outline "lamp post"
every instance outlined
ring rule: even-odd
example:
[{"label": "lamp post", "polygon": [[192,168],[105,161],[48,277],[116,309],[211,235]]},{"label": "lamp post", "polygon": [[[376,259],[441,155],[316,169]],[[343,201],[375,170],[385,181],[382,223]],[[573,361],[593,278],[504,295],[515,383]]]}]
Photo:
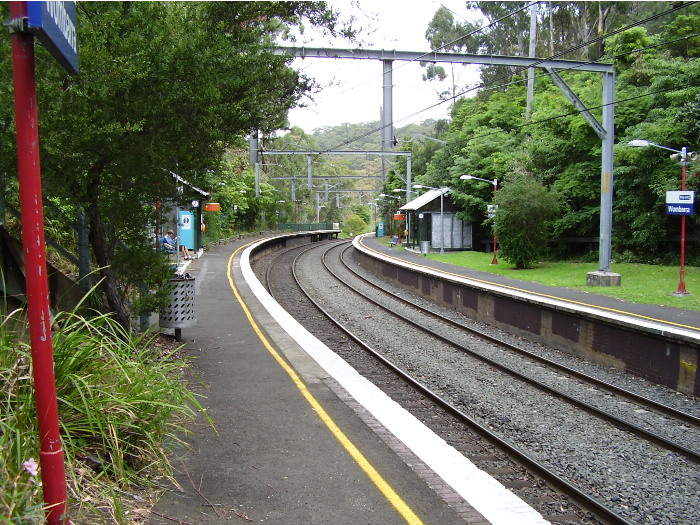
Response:
[{"label": "lamp post", "polygon": [[[681,150],[677,150],[648,141],[640,139],[636,139],[628,142],[628,146],[637,147],[645,147],[652,146],[674,152],[671,156],[671,160],[680,160],[681,168],[681,191],[686,191],[687,167],[689,153],[684,145]],[[673,295],[681,296],[688,295],[685,285],[685,264],[686,222],[686,214],[681,214],[681,234],[680,257],[680,269],[679,282],[677,290]]]},{"label": "lamp post", "polygon": [[445,191],[449,188],[437,188],[418,184],[411,186],[415,189],[427,189],[436,190],[440,191],[440,209],[441,231],[441,245],[440,254],[444,255],[445,236],[444,235],[445,230],[444,217],[444,212],[443,199]]},{"label": "lamp post", "polygon": [[[385,199],[389,198],[390,199],[395,199],[399,201],[398,204],[397,211],[399,207],[400,209],[401,199],[402,198],[383,193],[382,193],[378,196]],[[391,225],[393,225],[394,221],[393,214],[391,208],[392,207],[389,207],[390,225],[390,232],[389,232],[391,235]],[[401,242],[401,235],[400,228],[397,228],[398,232],[399,242]]]},{"label": "lamp post", "polygon": [[410,199],[410,194],[414,193],[417,194],[419,193],[408,189],[399,188],[395,188],[393,191],[397,193],[404,192]]},{"label": "lamp post", "polygon": [[320,210],[321,208],[325,208],[325,205],[317,205],[316,221],[317,225],[320,225]]},{"label": "lamp post", "polygon": [[[490,183],[493,185],[494,193],[494,198],[498,188],[498,180],[496,179],[491,180],[482,178],[476,177],[472,175],[461,175],[460,178],[462,180],[472,180],[470,179],[478,180]],[[494,223],[493,242],[493,258],[491,264],[498,264],[497,255],[497,235]]]},{"label": "lamp post", "polygon": [[[406,241],[407,245],[411,245],[411,228],[410,215],[406,211],[405,215],[406,219]],[[406,204],[411,200],[411,194],[418,194],[418,192],[407,189],[400,188],[396,188],[392,191],[399,193],[404,192],[406,196]]]},{"label": "lamp post", "polygon": [[317,227],[319,227],[320,221],[320,209],[325,207],[325,205],[321,205],[320,202],[320,193],[322,192],[317,191],[316,194],[316,219]]}]

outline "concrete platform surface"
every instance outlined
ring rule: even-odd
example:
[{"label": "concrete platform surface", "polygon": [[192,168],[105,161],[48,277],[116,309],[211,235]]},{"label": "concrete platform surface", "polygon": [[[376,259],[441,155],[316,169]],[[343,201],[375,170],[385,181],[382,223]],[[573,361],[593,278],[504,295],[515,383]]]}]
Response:
[{"label": "concrete platform surface", "polygon": [[[146,523],[153,525],[172,524],[258,523],[281,524],[331,524],[336,525],[421,523],[438,525],[495,523],[484,518],[442,478],[355,398],[329,370],[341,365],[331,359],[324,369],[271,313],[242,277],[240,258],[244,246],[261,238],[242,240],[206,252],[187,269],[196,279],[197,326],[182,330],[182,338],[200,384],[194,388],[206,397],[202,403],[215,424],[213,429],[202,416],[192,425],[187,448],[175,450],[173,461],[179,486],[169,489],[155,507]],[[355,378],[353,385],[371,401],[378,396]],[[394,407],[387,408],[394,418]]]}]

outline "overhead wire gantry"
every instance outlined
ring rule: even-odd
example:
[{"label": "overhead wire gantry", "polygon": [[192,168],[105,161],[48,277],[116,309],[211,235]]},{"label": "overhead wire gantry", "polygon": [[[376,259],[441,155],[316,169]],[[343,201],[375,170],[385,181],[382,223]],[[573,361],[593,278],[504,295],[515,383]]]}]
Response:
[{"label": "overhead wire gantry", "polygon": [[[389,153],[393,137],[392,69],[394,61],[438,62],[518,67],[523,69],[536,68],[544,69],[556,85],[579,111],[600,138],[602,143],[599,256],[599,269],[588,274],[588,283],[594,285],[616,284],[621,276],[611,271],[612,245],[613,159],[614,139],[615,73],[612,64],[543,58],[439,52],[435,51],[419,52],[388,50],[346,49],[303,47],[278,47],[274,52],[279,55],[287,55],[299,58],[317,58],[381,60],[383,67],[382,153]],[[600,123],[559,74],[564,71],[576,71],[600,73],[602,77],[602,123]],[[407,178],[410,178],[410,162]],[[320,154],[331,152],[316,152]]]}]

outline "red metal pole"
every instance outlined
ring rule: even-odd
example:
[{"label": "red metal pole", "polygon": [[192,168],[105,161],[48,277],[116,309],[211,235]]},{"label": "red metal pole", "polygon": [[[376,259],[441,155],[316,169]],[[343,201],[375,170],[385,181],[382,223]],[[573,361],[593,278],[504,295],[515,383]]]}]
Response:
[{"label": "red metal pole", "polygon": [[[64,460],[60,436],[54,370],[46,259],[39,150],[38,118],[35,73],[34,40],[31,34],[16,30],[12,35],[13,74],[17,136],[19,186],[28,310],[35,394],[40,442],[40,464],[44,500],[47,505],[47,520],[50,525],[69,523],[67,516],[67,493]],[[11,19],[16,22],[27,16],[26,2],[10,2]]]},{"label": "red metal pole", "polygon": [[[686,215],[681,215],[681,236],[680,259],[680,271],[679,284],[675,295],[689,295],[685,287],[684,277],[685,271],[685,255],[686,233]],[[686,192],[686,186],[687,170],[686,166],[687,162],[687,151],[686,147],[683,147],[681,153],[682,179],[681,190]]]},{"label": "red metal pole", "polygon": [[[497,234],[495,228],[495,223],[494,225],[493,248],[493,257],[491,265],[492,264],[498,264],[497,255]],[[494,179],[493,183],[494,189],[494,200],[495,198],[495,194],[497,191],[497,179]]]}]

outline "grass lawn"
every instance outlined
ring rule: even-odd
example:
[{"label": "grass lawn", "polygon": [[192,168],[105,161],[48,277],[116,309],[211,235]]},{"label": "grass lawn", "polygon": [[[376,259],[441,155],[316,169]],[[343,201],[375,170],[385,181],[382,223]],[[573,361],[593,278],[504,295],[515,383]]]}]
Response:
[{"label": "grass lawn", "polygon": [[622,275],[622,284],[618,287],[586,287],[587,272],[598,270],[598,263],[545,262],[532,269],[516,271],[512,265],[500,259],[498,265],[491,265],[492,254],[479,252],[461,251],[459,252],[447,252],[443,255],[432,253],[426,256],[427,258],[521,280],[586,291],[592,293],[611,296],[636,303],[653,304],[683,308],[700,311],[700,267],[685,266],[685,286],[690,295],[678,297],[672,295],[678,288],[680,274],[678,266],[662,266],[613,262],[611,270]]}]

